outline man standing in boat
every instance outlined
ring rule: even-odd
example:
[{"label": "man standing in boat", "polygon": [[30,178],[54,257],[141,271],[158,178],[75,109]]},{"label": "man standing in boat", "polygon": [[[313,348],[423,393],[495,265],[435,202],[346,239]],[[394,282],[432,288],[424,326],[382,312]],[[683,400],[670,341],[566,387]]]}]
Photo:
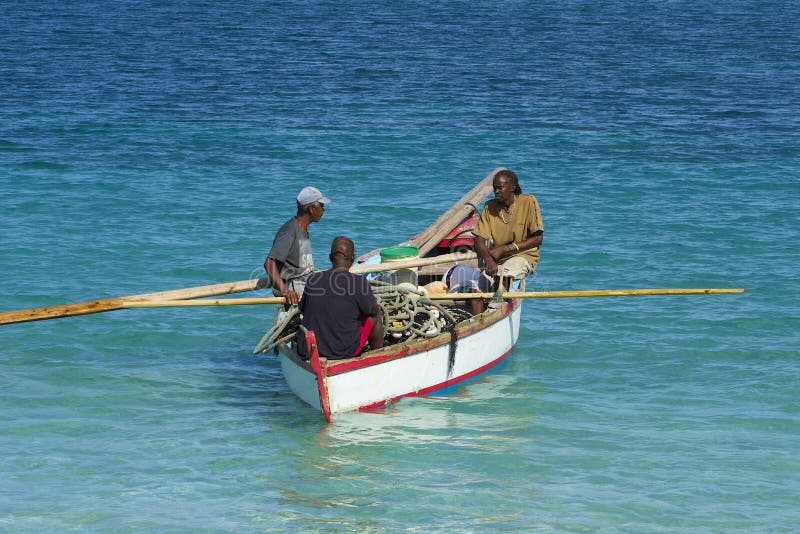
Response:
[{"label": "man standing in boat", "polygon": [[[382,313],[368,281],[365,277],[349,272],[355,258],[353,241],[346,237],[339,236],[333,240],[329,257],[332,265],[330,270],[312,273],[308,278],[299,308],[303,316],[301,323],[305,328],[314,332],[320,357],[331,359],[343,359],[359,356],[368,341],[371,349],[382,348],[384,341],[384,333]],[[299,354],[308,357],[307,350],[304,343],[299,343]]]},{"label": "man standing in boat", "polygon": [[[487,275],[500,277],[504,280],[516,279],[521,280],[533,274],[539,259],[539,250],[543,240],[543,223],[540,208],[534,195],[522,194],[517,175],[512,171],[504,169],[494,175],[493,186],[495,198],[485,204],[479,223],[473,233],[475,237],[476,252],[483,261],[484,271]],[[507,281],[504,285],[508,287]]]},{"label": "man standing in boat", "polygon": [[264,267],[271,281],[275,296],[284,296],[288,304],[297,305],[303,293],[306,280],[313,270],[314,266],[311,245],[308,228],[311,223],[318,222],[323,216],[326,204],[331,201],[315,187],[304,187],[297,196],[297,214],[281,226],[274,239],[272,247],[265,260]]}]

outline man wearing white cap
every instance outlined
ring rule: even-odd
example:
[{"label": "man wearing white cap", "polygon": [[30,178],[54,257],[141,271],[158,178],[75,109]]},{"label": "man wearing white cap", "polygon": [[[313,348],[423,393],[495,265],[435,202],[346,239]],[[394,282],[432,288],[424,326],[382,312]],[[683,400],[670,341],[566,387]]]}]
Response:
[{"label": "man wearing white cap", "polygon": [[296,305],[300,301],[307,277],[314,269],[311,245],[308,228],[311,223],[317,222],[322,218],[326,204],[330,203],[330,199],[326,197],[315,187],[304,187],[297,196],[297,214],[281,226],[276,235],[271,249],[264,263],[264,267],[271,281],[275,296],[284,296],[289,304]]}]

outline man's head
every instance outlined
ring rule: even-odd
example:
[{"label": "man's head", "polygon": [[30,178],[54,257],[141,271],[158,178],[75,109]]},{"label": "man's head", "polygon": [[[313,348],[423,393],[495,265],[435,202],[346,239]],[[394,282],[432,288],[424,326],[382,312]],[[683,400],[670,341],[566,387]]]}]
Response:
[{"label": "man's head", "polygon": [[493,190],[496,198],[505,206],[509,206],[514,203],[515,196],[522,193],[521,189],[519,185],[517,175],[512,171],[505,169],[496,173],[493,179]]},{"label": "man's head", "polygon": [[303,188],[297,196],[297,214],[301,215],[305,213],[309,214],[313,222],[319,221],[324,213],[325,205],[330,203],[330,199],[322,195],[319,189],[309,186]]},{"label": "man's head", "polygon": [[329,258],[334,267],[345,267],[349,268],[352,264],[355,258],[354,250],[354,244],[352,240],[343,236],[337,236],[332,243]]}]

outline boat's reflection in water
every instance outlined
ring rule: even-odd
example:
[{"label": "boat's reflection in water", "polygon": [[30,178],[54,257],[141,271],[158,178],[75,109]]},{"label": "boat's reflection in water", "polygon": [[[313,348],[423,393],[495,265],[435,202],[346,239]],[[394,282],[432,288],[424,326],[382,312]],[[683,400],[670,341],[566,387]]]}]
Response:
[{"label": "boat's reflection in water", "polygon": [[[292,479],[281,486],[282,503],[289,503],[295,509],[300,506],[314,512],[300,521],[310,530],[328,529],[326,509],[348,508],[347,517],[335,516],[336,525],[344,530],[383,530],[376,514],[406,518],[415,516],[422,523],[429,520],[430,508],[420,507],[420,492],[433,502],[450,503],[454,514],[461,517],[466,513],[462,508],[462,502],[483,521],[496,511],[480,506],[488,492],[496,492],[500,499],[506,499],[507,488],[498,486],[496,480],[515,480],[536,428],[534,417],[535,404],[530,399],[531,384],[528,379],[511,374],[491,373],[434,396],[406,398],[375,412],[354,412],[335,414],[332,424],[321,423],[316,433],[306,435],[307,441],[288,453],[294,463]],[[474,499],[470,491],[462,494],[465,488],[481,488],[482,497]]]},{"label": "boat's reflection in water", "polygon": [[405,398],[396,403],[371,412],[354,412],[335,414],[333,423],[325,426],[320,434],[321,446],[361,445],[387,443],[408,445],[444,442],[455,445],[463,438],[473,445],[484,436],[488,438],[481,446],[493,447],[491,442],[498,433],[504,433],[521,425],[530,426],[532,414],[523,410],[520,414],[519,405],[525,401],[514,392],[520,390],[517,376],[498,374],[489,374],[436,395]]}]

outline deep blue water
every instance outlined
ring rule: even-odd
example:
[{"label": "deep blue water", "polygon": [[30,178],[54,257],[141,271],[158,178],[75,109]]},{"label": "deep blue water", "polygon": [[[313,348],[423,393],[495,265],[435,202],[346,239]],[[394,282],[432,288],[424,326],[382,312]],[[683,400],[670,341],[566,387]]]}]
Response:
[{"label": "deep blue water", "polygon": [[546,229],[541,263],[531,285],[537,290],[672,287],[746,287],[745,296],[538,300],[525,303],[519,345],[504,366],[443,396],[405,400],[379,413],[345,414],[330,426],[288,391],[275,358],[253,358],[249,351],[271,322],[273,308],[136,310],[0,327],[0,529],[12,532],[241,531],[794,532],[800,522],[800,418],[798,268],[800,173],[800,5],[794,2],[200,2],[10,2],[0,3],[0,311],[238,280],[257,275],[276,228],[293,213],[293,198],[304,185],[315,185],[334,200],[322,221],[310,228],[318,267],[327,267],[326,246],[335,235],[351,235],[359,253],[397,242],[423,229],[495,166],[511,167],[541,203]]}]

